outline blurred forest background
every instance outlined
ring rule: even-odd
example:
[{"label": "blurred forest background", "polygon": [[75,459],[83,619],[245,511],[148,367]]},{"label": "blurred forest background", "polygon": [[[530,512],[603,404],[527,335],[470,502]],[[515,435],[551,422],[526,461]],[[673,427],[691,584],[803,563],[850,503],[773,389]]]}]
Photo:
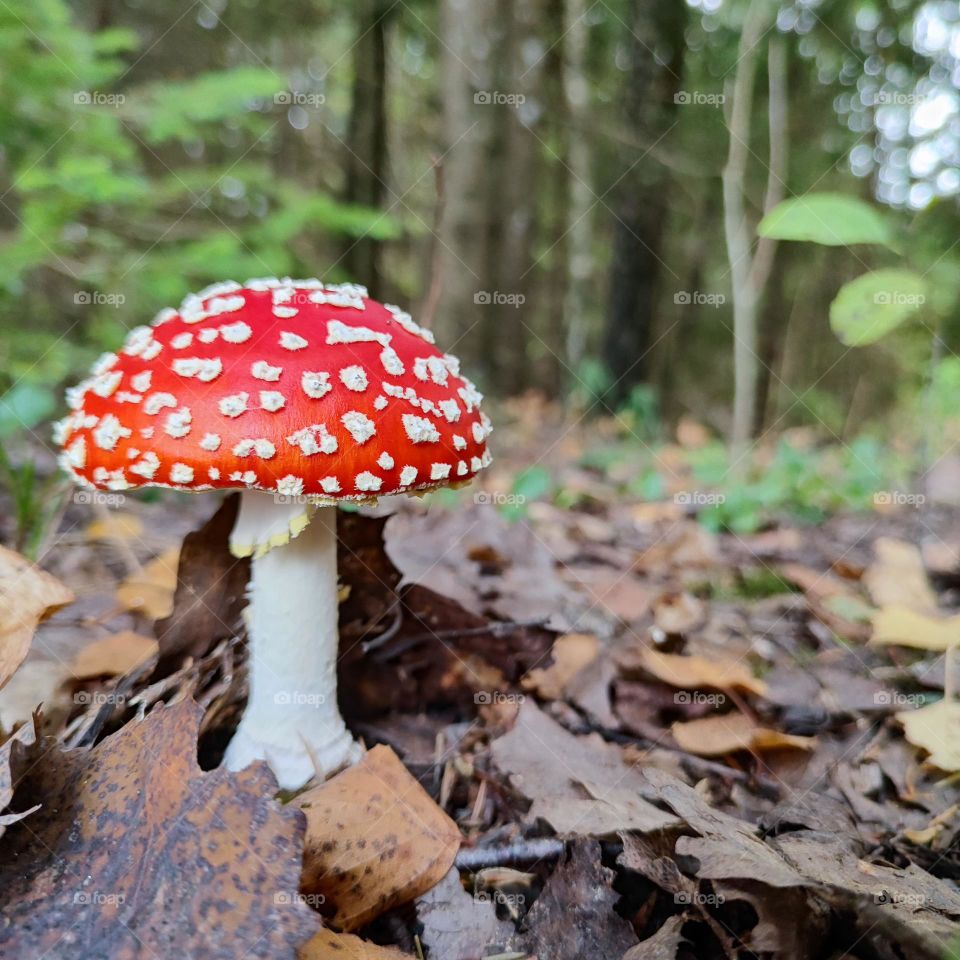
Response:
[{"label": "blurred forest background", "polygon": [[[734,474],[745,491],[758,451],[789,429],[809,428],[803,438],[758,461],[766,480],[719,523],[747,529],[763,523],[756,505],[816,487],[807,499],[816,512],[848,494],[811,451],[828,445],[859,506],[895,473],[925,471],[960,438],[960,321],[957,304],[960,287],[960,8],[947,0],[434,0],[297,0],[277,5],[247,0],[147,3],[142,0],[3,0],[0,13],[0,425],[4,471],[25,497],[34,484],[17,463],[16,440],[26,426],[49,444],[42,422],[59,410],[62,386],[156,311],[213,280],[278,274],[358,281],[426,321],[495,402],[535,391],[560,418],[612,417],[627,446],[649,453],[683,426],[700,485]],[[656,496],[668,487],[654,457],[625,471],[637,495]],[[605,470],[617,457],[594,452],[592,465]]]}]

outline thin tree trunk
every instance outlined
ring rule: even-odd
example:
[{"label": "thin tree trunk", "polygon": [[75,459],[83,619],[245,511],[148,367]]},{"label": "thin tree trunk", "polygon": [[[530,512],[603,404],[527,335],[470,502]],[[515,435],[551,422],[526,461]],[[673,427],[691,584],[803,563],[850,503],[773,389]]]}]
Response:
[{"label": "thin tree trunk", "polygon": [[[382,207],[386,191],[388,158],[387,125],[387,18],[390,7],[384,0],[355,0],[356,37],[353,48],[353,82],[351,107],[346,138],[346,178],[344,196],[347,201],[377,209]],[[382,296],[381,241],[367,236],[359,240],[349,240],[343,261],[352,279],[367,286],[373,296]]]},{"label": "thin tree trunk", "polygon": [[[730,101],[727,119],[729,138],[728,159],[723,171],[724,229],[731,277],[734,330],[734,403],[731,439],[734,464],[741,460],[755,428],[759,375],[759,358],[757,352],[757,309],[772,264],[775,248],[774,242],[762,238],[754,254],[751,227],[746,210],[746,189],[757,47],[768,24],[767,0],[753,0],[748,10],[741,35],[735,77],[730,88]],[[771,89],[770,106],[771,116],[770,161],[764,209],[771,209],[782,196],[783,183],[786,159],[785,130],[785,95],[781,86],[785,54],[777,40],[771,42],[771,78],[776,77],[777,90]]]},{"label": "thin tree trunk", "polygon": [[[628,394],[631,387],[645,379],[659,281],[665,268],[660,254],[666,219],[669,175],[664,166],[633,150],[622,152],[621,178],[615,190],[615,217],[609,297],[603,352],[604,361],[613,379],[606,401],[616,404]],[[630,0],[630,31],[627,43],[629,67],[624,95],[624,122],[630,139],[644,144],[648,152],[667,134],[675,122],[676,109],[675,94],[679,91],[688,9],[687,3],[658,0]]]}]

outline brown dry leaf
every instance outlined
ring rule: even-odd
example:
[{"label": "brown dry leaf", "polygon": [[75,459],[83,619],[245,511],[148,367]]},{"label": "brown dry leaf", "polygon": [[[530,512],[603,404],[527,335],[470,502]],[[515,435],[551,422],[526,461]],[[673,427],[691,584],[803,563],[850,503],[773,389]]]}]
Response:
[{"label": "brown dry leaf", "polygon": [[116,598],[122,608],[129,611],[140,613],[150,619],[159,619],[169,616],[173,609],[173,598],[177,580],[177,569],[179,554],[179,547],[169,549],[146,564],[141,572],[130,576],[120,584],[116,591]]},{"label": "brown dry leaf", "polygon": [[302,814],[271,799],[277,786],[265,764],[256,764],[235,775],[223,769],[202,773],[196,761],[198,727],[203,710],[187,700],[155,710],[142,721],[129,723],[90,751],[64,751],[51,740],[42,741],[42,757],[30,764],[17,765],[24,747],[15,744],[11,754],[16,809],[43,803],[25,824],[9,827],[0,848],[0,886],[5,894],[0,910],[0,956],[75,960],[80,957],[108,957],[119,960],[147,957],[190,957],[194,960],[232,960],[237,957],[288,960],[320,927],[319,917],[298,896],[304,826]]},{"label": "brown dry leaf", "polygon": [[418,897],[440,881],[452,865],[461,840],[459,829],[414,779],[389,746],[375,746],[360,762],[327,782],[300,795],[293,803],[307,815],[307,825],[302,883],[304,893],[322,895],[335,911],[330,923],[341,929],[353,931],[392,907]]},{"label": "brown dry leaf", "polygon": [[691,594],[684,592],[663,594],[653,604],[654,623],[667,634],[686,634],[703,623],[706,615],[704,604]]},{"label": "brown dry leaf", "polygon": [[915,544],[882,536],[874,543],[876,559],[863,575],[863,580],[875,604],[880,607],[895,605],[905,605],[917,610],[934,611],[937,606],[936,596],[929,584],[921,553]]},{"label": "brown dry leaf", "polygon": [[514,945],[530,954],[550,960],[579,960],[620,957],[638,941],[632,925],[613,910],[619,895],[611,888],[615,873],[601,864],[601,849],[598,841],[578,840],[572,844],[568,859],[557,866],[524,921],[525,932],[515,939]]},{"label": "brown dry leaf", "polygon": [[89,539],[98,540],[127,540],[140,538],[143,533],[143,525],[140,519],[134,514],[117,511],[109,511],[105,515],[94,520],[86,527],[86,534]]},{"label": "brown dry leaf", "polygon": [[158,645],[156,640],[142,635],[130,630],[126,630],[113,634],[109,634],[94,641],[79,651],[68,666],[68,670],[76,679],[81,680],[104,676],[124,676],[157,654]]},{"label": "brown dry leaf", "polygon": [[430,950],[430,956],[448,960],[466,960],[503,953],[503,949],[514,934],[514,923],[498,920],[493,902],[489,899],[479,899],[466,892],[462,886],[457,868],[453,866],[441,882],[416,901],[417,918],[423,928],[421,942]]},{"label": "brown dry leaf", "polygon": [[741,750],[765,751],[785,748],[811,750],[816,746],[815,738],[787,735],[778,731],[758,726],[744,714],[737,713],[708,717],[687,722],[675,722],[671,728],[672,735],[681,749],[693,754],[707,757],[723,755]]},{"label": "brown dry leaf", "polygon": [[165,676],[179,668],[185,657],[201,658],[221,641],[242,632],[242,612],[246,605],[246,588],[250,574],[250,558],[236,558],[230,553],[228,540],[239,508],[239,495],[233,494],[224,499],[219,508],[205,524],[185,536],[176,566],[174,594],[168,616],[156,625],[159,647],[159,661],[154,676]]},{"label": "brown dry leaf", "polygon": [[945,651],[960,643],[960,615],[951,617],[936,617],[920,613],[904,605],[894,604],[880,609],[873,618],[874,631],[870,643],[882,645],[896,645],[935,651]]},{"label": "brown dry leaf", "polygon": [[906,738],[913,744],[922,748],[929,753],[928,761],[940,769],[947,771],[960,771],[960,702],[942,700],[936,703],[913,710],[899,712],[895,715],[898,721],[903,725]]},{"label": "brown dry leaf", "polygon": [[491,743],[491,753],[498,768],[509,773],[514,787],[533,802],[528,819],[543,818],[560,833],[602,837],[624,830],[655,830],[676,826],[676,820],[639,796],[639,774],[625,762],[623,751],[615,745],[605,743],[598,735],[578,737],[567,731],[543,712],[530,700],[522,705],[513,729]]},{"label": "brown dry leaf", "polygon": [[634,566],[639,572],[661,573],[671,567],[684,569],[712,567],[717,561],[718,555],[717,537],[695,521],[672,524],[654,544],[639,555]]},{"label": "brown dry leaf", "polygon": [[0,688],[6,683],[25,658],[38,623],[52,612],[72,602],[76,598],[72,590],[16,552],[0,546]]},{"label": "brown dry leaf", "polygon": [[575,633],[560,636],[554,642],[552,650],[553,663],[549,667],[533,669],[520,680],[523,689],[535,691],[544,699],[553,700],[562,698],[570,681],[589,665],[595,661],[600,651],[600,642],[594,634]]},{"label": "brown dry leaf", "polygon": [[699,449],[709,444],[711,440],[710,431],[700,423],[687,416],[682,416],[677,423],[676,432],[676,438],[679,445],[686,449]]},{"label": "brown dry leaf", "polygon": [[568,571],[580,588],[588,594],[593,603],[615,617],[629,622],[638,619],[649,610],[652,594],[651,589],[630,573],[603,567],[567,567]]},{"label": "brown dry leaf", "polygon": [[298,954],[299,960],[357,960],[409,960],[409,955],[395,948],[380,946],[350,934],[340,933],[324,928],[299,949]]},{"label": "brown dry leaf", "polygon": [[721,690],[734,689],[760,696],[766,692],[766,683],[753,677],[748,667],[741,661],[718,661],[695,655],[687,656],[661,653],[649,648],[642,648],[639,654],[639,662],[643,669],[663,682],[680,689],[694,689],[705,687]]}]

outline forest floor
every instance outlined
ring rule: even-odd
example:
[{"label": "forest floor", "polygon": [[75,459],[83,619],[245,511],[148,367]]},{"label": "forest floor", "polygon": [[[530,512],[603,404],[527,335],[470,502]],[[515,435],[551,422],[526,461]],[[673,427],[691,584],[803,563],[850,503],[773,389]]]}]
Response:
[{"label": "forest floor", "polygon": [[[202,496],[133,501],[95,516],[85,504],[71,504],[41,563],[77,596],[40,625],[26,661],[0,695],[0,725],[10,731],[44,701],[37,743],[28,722],[0,750],[0,885],[0,955],[83,957],[182,955],[382,958],[403,954],[445,960],[497,957],[548,960],[745,960],[749,958],[908,960],[960,957],[958,715],[943,703],[949,611],[960,605],[960,511],[933,506],[834,516],[819,526],[774,525],[750,536],[709,533],[690,502],[628,500],[603,473],[578,466],[577,453],[591,441],[587,429],[543,434],[521,416],[501,439],[499,464],[477,489],[427,508],[416,500],[341,515],[341,707],[356,736],[389,747],[460,831],[452,845],[431,812],[385,822],[395,850],[372,861],[334,849],[342,836],[381,837],[361,780],[342,780],[338,798],[306,804],[308,835],[264,796],[263,778],[199,772],[216,767],[246,698],[240,611],[247,570],[225,553],[230,503],[203,527],[217,503]],[[508,478],[535,455],[570,494],[565,501],[517,503]],[[256,855],[225,852],[229,833],[246,831]],[[217,852],[191,853],[190,830]],[[316,906],[334,932],[316,934]]]}]

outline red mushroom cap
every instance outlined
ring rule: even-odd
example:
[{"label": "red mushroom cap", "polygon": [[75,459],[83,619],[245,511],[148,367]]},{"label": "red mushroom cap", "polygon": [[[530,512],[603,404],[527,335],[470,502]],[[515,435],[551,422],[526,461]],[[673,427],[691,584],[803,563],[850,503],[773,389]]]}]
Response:
[{"label": "red mushroom cap", "polygon": [[150,325],[132,329],[119,353],[103,355],[90,378],[67,392],[72,413],[58,425],[62,465],[82,484],[112,491],[155,485],[179,489],[248,488],[334,500],[361,500],[387,494],[426,489],[468,480],[491,461],[485,444],[492,427],[479,408],[482,398],[472,383],[460,374],[457,359],[434,348],[433,337],[399,308],[370,300],[364,288],[350,284],[331,286],[316,280],[262,279],[218,284],[185,299],[179,311],[165,310]]}]

